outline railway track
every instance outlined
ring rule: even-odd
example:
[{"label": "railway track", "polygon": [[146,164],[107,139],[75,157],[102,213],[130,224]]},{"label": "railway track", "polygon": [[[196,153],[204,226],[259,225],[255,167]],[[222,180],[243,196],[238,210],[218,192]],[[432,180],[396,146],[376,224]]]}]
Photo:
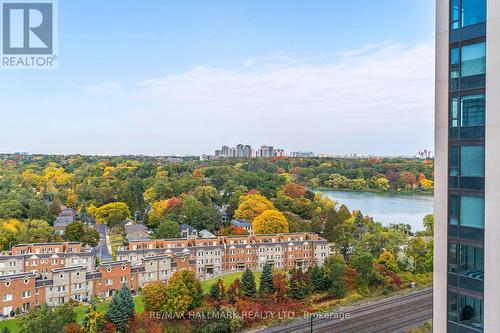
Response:
[{"label": "railway track", "polygon": [[320,318],[313,318],[311,323],[311,319],[302,319],[284,326],[269,328],[263,331],[263,333],[286,333],[290,332],[299,333],[313,332],[318,333],[389,333],[396,332],[416,326],[432,318],[432,289],[428,288],[423,290],[403,295],[394,296],[354,307],[336,309],[331,313],[345,314],[349,314],[349,318],[342,319]]}]

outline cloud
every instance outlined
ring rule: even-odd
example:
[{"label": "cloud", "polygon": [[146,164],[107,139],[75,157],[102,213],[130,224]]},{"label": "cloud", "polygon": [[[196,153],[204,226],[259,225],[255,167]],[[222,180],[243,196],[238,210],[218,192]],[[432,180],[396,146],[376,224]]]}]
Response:
[{"label": "cloud", "polygon": [[[212,128],[226,133],[226,143],[236,142],[230,135],[242,137],[249,142],[257,135],[261,137],[260,142],[286,144],[324,151],[339,151],[385,153],[412,153],[418,149],[432,144],[433,99],[434,89],[434,68],[433,43],[410,46],[389,42],[378,44],[366,45],[358,49],[340,52],[327,56],[311,58],[307,61],[295,61],[286,56],[286,66],[269,67],[259,59],[246,63],[251,65],[239,70],[204,66],[195,68],[179,74],[150,79],[139,83],[143,93],[149,96],[165,107],[163,111],[193,116]],[[304,137],[290,134],[304,133]],[[187,126],[178,122],[178,126]]]},{"label": "cloud", "polygon": [[244,60],[239,68],[200,66],[178,73],[154,77],[129,85],[113,81],[100,82],[94,85],[79,86],[85,93],[101,94],[90,99],[83,96],[79,107],[86,110],[74,112],[88,115],[93,112],[101,120],[86,126],[92,129],[94,145],[84,147],[99,152],[101,142],[107,143],[105,152],[113,151],[123,153],[139,152],[149,154],[173,153],[182,154],[210,152],[222,144],[248,143],[253,145],[270,144],[290,150],[312,150],[316,152],[382,154],[388,155],[413,154],[423,147],[431,148],[433,143],[434,59],[434,46],[432,42],[415,45],[407,45],[391,42],[382,42],[344,51],[301,58],[283,52]]}]

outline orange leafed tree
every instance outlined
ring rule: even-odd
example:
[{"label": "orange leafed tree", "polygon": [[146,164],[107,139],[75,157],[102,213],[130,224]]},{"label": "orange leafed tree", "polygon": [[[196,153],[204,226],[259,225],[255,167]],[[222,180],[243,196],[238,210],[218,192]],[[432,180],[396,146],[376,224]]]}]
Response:
[{"label": "orange leafed tree", "polygon": [[247,230],[242,227],[239,227],[231,225],[232,226],[225,227],[220,229],[218,235],[219,233],[219,236],[241,235],[246,235],[248,234]]},{"label": "orange leafed tree", "polygon": [[306,190],[304,186],[294,183],[289,183],[284,186],[283,190],[284,194],[291,198],[300,198],[305,196],[306,192]]}]

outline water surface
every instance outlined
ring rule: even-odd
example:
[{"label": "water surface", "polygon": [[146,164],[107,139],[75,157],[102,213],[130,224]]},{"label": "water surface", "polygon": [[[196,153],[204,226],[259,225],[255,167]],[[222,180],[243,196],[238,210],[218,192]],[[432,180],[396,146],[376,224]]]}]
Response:
[{"label": "water surface", "polygon": [[335,191],[331,190],[321,190],[323,194],[333,200],[345,205],[351,210],[361,210],[364,215],[368,215],[375,220],[385,225],[393,223],[401,223],[410,224],[413,230],[423,230],[423,225],[422,220],[425,215],[433,212],[433,196],[429,195],[393,195],[380,193],[362,192]]}]

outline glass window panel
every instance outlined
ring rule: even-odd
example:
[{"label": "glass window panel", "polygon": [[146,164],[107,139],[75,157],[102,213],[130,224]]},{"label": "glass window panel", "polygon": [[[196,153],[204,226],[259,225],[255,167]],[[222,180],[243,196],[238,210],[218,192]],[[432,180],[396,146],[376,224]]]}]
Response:
[{"label": "glass window panel", "polygon": [[448,245],[448,271],[453,273],[457,273],[458,271],[457,266],[458,268],[457,261],[457,244],[453,244],[453,243]]},{"label": "glass window panel", "polygon": [[485,160],[484,145],[464,145],[460,147],[461,152],[460,161],[460,172],[461,176],[472,177],[484,177],[485,165]]},{"label": "glass window panel", "polygon": [[453,79],[458,78],[460,77],[460,73],[459,68],[460,70],[460,63],[459,48],[452,48],[450,51],[450,78]]},{"label": "glass window panel", "polygon": [[458,150],[458,146],[450,146],[449,151],[449,168],[450,168],[449,172],[449,176],[458,176],[458,165],[459,167],[458,159],[459,155]]},{"label": "glass window panel", "polygon": [[484,249],[482,248],[466,245],[460,245],[460,274],[466,276],[477,279],[484,280]]},{"label": "glass window panel", "polygon": [[458,99],[457,97],[453,97],[451,98],[450,107],[450,127],[458,127]]},{"label": "glass window panel", "polygon": [[460,225],[469,227],[478,228],[484,228],[484,197],[476,196],[460,196]]},{"label": "glass window panel", "polygon": [[[462,0],[462,27],[470,26],[476,24],[485,22],[486,18],[486,0]],[[453,11],[451,15],[454,15]],[[453,0],[454,2],[457,0]]]},{"label": "glass window panel", "polygon": [[465,96],[461,98],[461,111],[462,115],[461,120],[461,126],[484,126],[485,122],[485,94],[480,94],[478,95]]},{"label": "glass window panel", "polygon": [[486,64],[486,46],[485,41],[481,43],[473,44],[462,47],[461,56],[461,76],[463,77],[475,75],[485,74]]},{"label": "glass window panel", "polygon": [[450,195],[449,200],[449,216],[457,217],[458,215],[458,195]]},{"label": "glass window panel", "polygon": [[457,320],[457,310],[458,306],[457,301],[457,296],[456,292],[448,291],[448,320],[456,322]]},{"label": "glass window panel", "polygon": [[482,332],[483,326],[483,300],[471,296],[465,295],[460,295],[460,311],[459,309],[460,323],[463,325],[481,330]]},{"label": "glass window panel", "polygon": [[451,30],[454,30],[459,28],[460,16],[460,0],[451,0]]}]

